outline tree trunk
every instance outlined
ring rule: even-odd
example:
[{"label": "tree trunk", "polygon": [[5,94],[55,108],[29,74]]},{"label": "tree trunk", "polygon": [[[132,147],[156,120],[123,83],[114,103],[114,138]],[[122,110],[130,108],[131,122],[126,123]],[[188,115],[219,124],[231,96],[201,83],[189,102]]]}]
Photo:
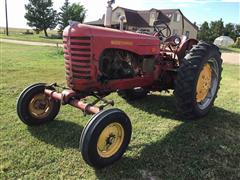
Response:
[{"label": "tree trunk", "polygon": [[47,29],[44,29],[45,38],[46,37],[48,37]]}]

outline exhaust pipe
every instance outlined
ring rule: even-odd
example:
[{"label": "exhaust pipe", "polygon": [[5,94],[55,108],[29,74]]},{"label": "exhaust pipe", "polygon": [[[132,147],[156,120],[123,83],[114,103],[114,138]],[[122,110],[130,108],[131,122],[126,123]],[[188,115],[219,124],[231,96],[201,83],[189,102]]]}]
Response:
[{"label": "exhaust pipe", "polygon": [[107,2],[108,4],[105,16],[104,25],[106,27],[111,27],[112,23],[112,4],[116,3],[115,2],[115,0],[110,0]]}]

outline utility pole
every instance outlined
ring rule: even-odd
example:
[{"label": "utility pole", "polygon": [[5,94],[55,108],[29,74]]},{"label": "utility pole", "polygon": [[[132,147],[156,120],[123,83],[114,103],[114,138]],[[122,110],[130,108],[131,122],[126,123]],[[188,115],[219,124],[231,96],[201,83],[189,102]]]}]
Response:
[{"label": "utility pole", "polygon": [[7,0],[5,0],[5,6],[6,20],[6,35],[8,36],[9,35],[8,26],[8,18],[7,5]]}]

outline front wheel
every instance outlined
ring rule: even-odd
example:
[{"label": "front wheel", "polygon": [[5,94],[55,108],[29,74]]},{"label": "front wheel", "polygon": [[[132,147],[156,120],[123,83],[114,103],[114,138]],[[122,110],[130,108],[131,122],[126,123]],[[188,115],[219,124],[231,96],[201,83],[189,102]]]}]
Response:
[{"label": "front wheel", "polygon": [[196,46],[192,48],[190,52],[185,57],[178,71],[177,77],[175,81],[175,88],[174,92],[176,99],[177,107],[181,114],[188,119],[192,119],[201,117],[206,115],[212,107],[218,91],[221,78],[222,67],[222,63],[221,54],[218,49],[215,45],[211,45],[204,42],[199,42]]},{"label": "front wheel", "polygon": [[127,115],[122,111],[118,109],[107,109],[93,116],[93,117],[86,126],[83,131],[80,140],[80,148],[83,158],[86,162],[88,164],[93,167],[98,168],[102,168],[111,164],[121,158],[125,151],[130,141],[131,137],[132,128],[131,123]]},{"label": "front wheel", "polygon": [[34,84],[28,87],[24,90],[23,90],[18,99],[17,104],[17,113],[21,121],[26,124],[30,126],[36,125],[40,125],[48,122],[54,119],[60,110],[61,102],[57,100],[49,99],[44,93],[44,91],[46,87],[46,85],[42,83],[37,83],[39,84]]}]

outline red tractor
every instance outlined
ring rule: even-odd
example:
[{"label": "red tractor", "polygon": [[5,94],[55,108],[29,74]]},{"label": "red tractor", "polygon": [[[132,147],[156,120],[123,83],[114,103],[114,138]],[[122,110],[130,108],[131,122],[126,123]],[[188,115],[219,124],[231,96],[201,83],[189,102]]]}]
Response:
[{"label": "red tractor", "polygon": [[[68,88],[63,88],[62,92],[56,91],[57,83],[49,85],[41,83],[31,85],[24,90],[20,95],[17,104],[17,113],[21,121],[30,126],[44,124],[54,119],[58,113],[61,105],[68,104],[80,109],[86,114],[94,114],[83,130],[80,140],[80,149],[84,160],[91,166],[97,168],[101,168],[113,163],[123,155],[131,139],[132,128],[130,120],[126,113],[116,108],[109,108],[102,110],[108,105],[114,105],[113,100],[106,100],[105,97],[113,92],[117,92],[120,96],[128,101],[145,97],[150,92],[167,90],[172,89],[176,98],[176,105],[180,113],[184,118],[193,119],[205,116],[211,108],[217,95],[221,78],[222,65],[221,54],[216,46],[182,36],[169,36],[170,28],[165,24],[155,25],[155,34],[151,35],[129,32],[75,23],[64,30],[63,37],[66,77]],[[88,96],[93,96],[96,100],[87,103],[85,99]],[[98,106],[99,102],[103,102]]]}]

